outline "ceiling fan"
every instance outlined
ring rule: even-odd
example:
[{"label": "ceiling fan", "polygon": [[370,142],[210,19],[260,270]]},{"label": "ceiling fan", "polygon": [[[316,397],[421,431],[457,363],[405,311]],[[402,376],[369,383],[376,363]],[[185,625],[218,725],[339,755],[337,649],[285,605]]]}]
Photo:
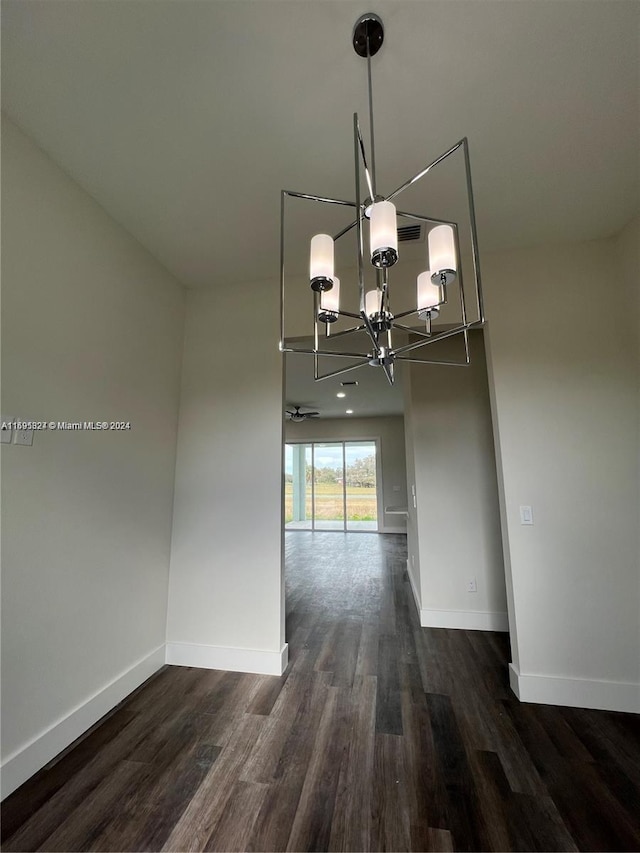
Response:
[{"label": "ceiling fan", "polygon": [[300,412],[300,406],[294,406],[294,411],[286,410],[286,414],[288,415],[290,420],[296,422],[301,422],[307,419],[319,416],[319,412]]}]

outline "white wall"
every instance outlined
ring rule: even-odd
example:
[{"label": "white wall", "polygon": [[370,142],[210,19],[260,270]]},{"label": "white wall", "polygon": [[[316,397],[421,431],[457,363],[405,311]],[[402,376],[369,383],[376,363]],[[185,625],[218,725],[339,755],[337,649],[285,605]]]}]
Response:
[{"label": "white wall", "polygon": [[5,118],[2,132],[3,247],[3,376],[2,415],[49,421],[130,420],[131,430],[120,432],[37,432],[31,447],[2,445],[2,730],[3,790],[5,794],[45,763],[163,663],[177,417],[185,293],[173,277]]},{"label": "white wall", "polygon": [[[379,439],[382,485],[383,507],[407,505],[405,448],[403,419],[400,415],[393,417],[363,418],[312,419],[301,423],[293,423],[289,420],[285,424],[285,441],[331,441],[340,440]],[[406,528],[405,516],[383,513],[381,532],[404,532]]]},{"label": "white wall", "polygon": [[[625,300],[631,307],[629,320],[632,325],[632,339],[633,337],[633,315],[635,311],[636,323],[636,330],[640,329],[640,213],[632,219],[618,236],[615,243],[615,250],[619,265],[621,289],[625,295]],[[638,370],[638,385],[637,389],[638,409],[637,415],[638,419],[637,441],[638,457],[638,544],[639,554],[638,563],[640,567],[640,334],[636,331],[635,338],[635,359]],[[640,578],[639,580],[639,600],[640,598]],[[640,614],[640,599],[638,610]]]},{"label": "white wall", "polygon": [[[500,446],[505,541],[511,582],[510,622],[518,641],[511,682],[522,699],[640,711],[639,572],[638,527],[638,286],[640,279],[638,221],[618,240],[613,239],[487,255],[483,261],[496,421]],[[533,506],[534,526],[520,525],[519,505]]]},{"label": "white wall", "polygon": [[416,477],[414,432],[413,426],[414,418],[409,369],[402,373],[404,378],[403,385],[406,467],[407,489],[407,504],[408,512],[406,520],[407,536],[407,569],[417,607],[420,612],[422,598],[420,568],[420,544],[416,513],[414,504]]},{"label": "white wall", "polygon": [[[409,564],[419,568],[421,622],[425,625],[507,631],[504,570],[501,545],[497,482],[484,346],[481,331],[475,331],[470,334],[471,364],[467,367],[448,367],[412,365],[405,380],[411,413],[404,418],[412,432],[413,468],[417,509],[410,498],[409,524],[417,530],[419,555],[410,550]],[[438,344],[434,357],[454,360],[462,355],[461,342],[450,339]],[[475,578],[478,592],[467,592],[467,583]]]},{"label": "white wall", "polygon": [[282,357],[278,350],[278,286],[261,284],[217,288],[215,293],[189,292],[182,380],[167,631],[169,663],[280,673],[284,618],[281,593],[282,553],[281,533],[282,479]]}]

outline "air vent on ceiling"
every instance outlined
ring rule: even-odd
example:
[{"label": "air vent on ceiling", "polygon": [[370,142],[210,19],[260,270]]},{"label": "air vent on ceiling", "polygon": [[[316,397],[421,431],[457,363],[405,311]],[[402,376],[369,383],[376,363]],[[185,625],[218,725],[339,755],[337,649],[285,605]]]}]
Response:
[{"label": "air vent on ceiling", "polygon": [[356,386],[358,385],[358,381],[342,381],[341,384],[343,387],[352,386]]},{"label": "air vent on ceiling", "polygon": [[422,225],[419,223],[400,227],[397,231],[398,238],[398,242],[419,241],[422,237]]}]

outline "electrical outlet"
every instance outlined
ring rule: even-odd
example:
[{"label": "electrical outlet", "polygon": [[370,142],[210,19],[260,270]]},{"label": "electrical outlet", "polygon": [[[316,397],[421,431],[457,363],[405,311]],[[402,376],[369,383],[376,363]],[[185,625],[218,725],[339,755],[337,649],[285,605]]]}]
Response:
[{"label": "electrical outlet", "polygon": [[474,593],[478,592],[477,591],[477,582],[475,577],[470,579],[467,582],[467,592]]},{"label": "electrical outlet", "polygon": [[19,445],[31,446],[33,443],[33,429],[19,429],[15,431],[14,444]]}]

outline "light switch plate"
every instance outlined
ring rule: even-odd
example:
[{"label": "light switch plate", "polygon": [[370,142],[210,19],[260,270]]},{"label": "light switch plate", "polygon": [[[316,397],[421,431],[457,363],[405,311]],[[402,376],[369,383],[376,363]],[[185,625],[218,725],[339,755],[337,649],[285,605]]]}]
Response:
[{"label": "light switch plate", "polygon": [[520,515],[521,525],[533,525],[533,515],[531,506],[526,506],[520,505]]},{"label": "light switch plate", "polygon": [[15,431],[14,444],[19,445],[31,446],[33,443],[33,429],[19,429]]}]

